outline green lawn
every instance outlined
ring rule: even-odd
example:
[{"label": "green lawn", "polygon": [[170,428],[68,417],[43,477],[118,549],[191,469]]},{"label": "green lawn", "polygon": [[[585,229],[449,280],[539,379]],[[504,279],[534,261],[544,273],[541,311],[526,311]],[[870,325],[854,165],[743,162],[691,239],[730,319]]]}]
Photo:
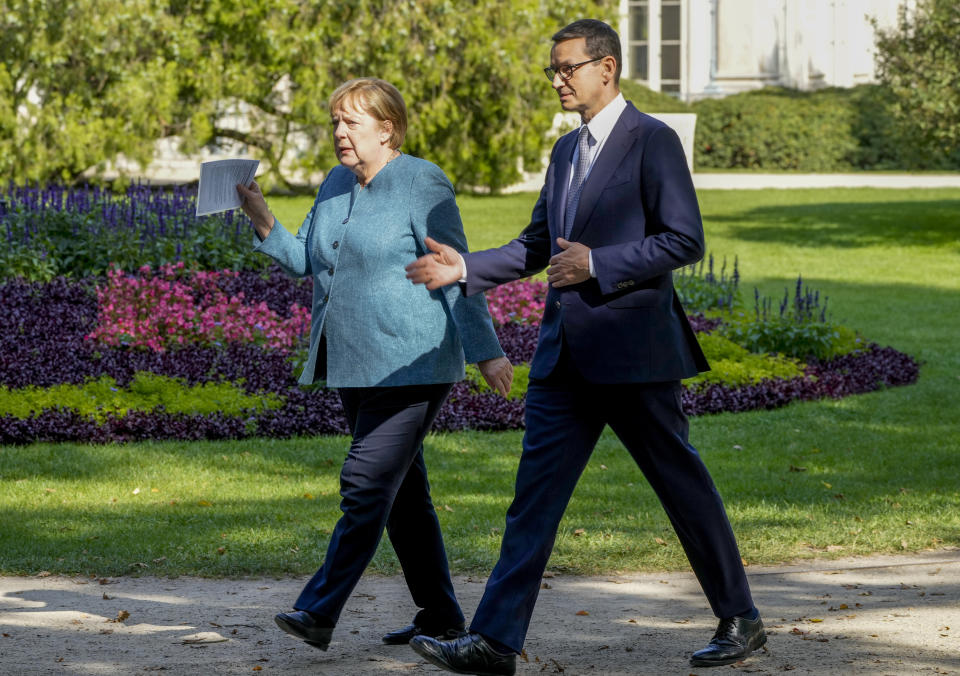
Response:
[{"label": "green lawn", "polygon": [[[700,195],[709,249],[719,258],[739,256],[745,298],[757,284],[767,294],[780,294],[799,274],[829,296],[834,319],[923,360],[919,384],[840,400],[797,404],[779,410],[694,418],[690,430],[724,497],[745,558],[750,563],[960,546],[960,403],[960,190],[834,190],[704,191]],[[33,573],[41,570],[107,575],[141,572],[208,575],[310,573],[319,563],[337,514],[337,473],[347,445],[343,438],[194,443],[170,442],[101,447],[71,444],[0,447],[0,572]],[[687,568],[683,554],[655,498],[612,434],[604,434],[563,522],[551,566],[579,572]],[[520,433],[431,435],[426,445],[433,489],[454,570],[487,572],[495,560],[520,446]],[[462,198],[460,202],[472,248],[502,243],[525,226],[535,195]],[[294,231],[312,202],[308,197],[269,200],[282,222]],[[384,545],[374,561],[377,571],[397,572],[391,549]]]}]

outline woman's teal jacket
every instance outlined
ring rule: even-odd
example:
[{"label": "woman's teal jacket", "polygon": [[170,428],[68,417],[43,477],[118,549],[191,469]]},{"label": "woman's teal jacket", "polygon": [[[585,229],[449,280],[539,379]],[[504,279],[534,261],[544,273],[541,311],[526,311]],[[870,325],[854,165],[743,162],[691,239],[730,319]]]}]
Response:
[{"label": "woman's teal jacket", "polygon": [[467,246],[452,185],[436,164],[403,154],[389,162],[361,189],[354,174],[340,165],[331,170],[320,187],[314,204],[295,237],[277,222],[263,242],[254,234],[255,250],[272,257],[292,277],[313,277],[313,300],[309,357],[299,382],[308,385],[322,378],[321,334],[325,339],[326,384],[330,387],[371,387],[456,382],[464,377],[464,360],[471,363],[503,355],[482,294],[465,298],[456,284],[431,292],[405,278],[405,266],[427,252],[423,239],[428,235],[465,253]]}]

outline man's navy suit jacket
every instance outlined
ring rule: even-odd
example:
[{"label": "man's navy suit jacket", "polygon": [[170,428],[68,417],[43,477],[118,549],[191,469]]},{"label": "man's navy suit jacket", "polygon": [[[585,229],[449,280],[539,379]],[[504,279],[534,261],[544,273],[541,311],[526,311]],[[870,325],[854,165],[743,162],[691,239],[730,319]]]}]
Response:
[{"label": "man's navy suit jacket", "polygon": [[[596,277],[575,285],[549,289],[538,342],[529,376],[544,379],[554,370],[565,340],[573,363],[588,382],[600,384],[662,382],[691,377],[709,368],[674,290],[671,271],[700,260],[704,251],[703,228],[695,191],[679,138],[671,128],[627,103],[584,183],[569,240],[591,247]],[[555,240],[562,235],[563,204],[577,135],[576,130],[560,138],[553,148],[545,182],[528,225],[517,238],[501,247],[464,255],[467,271],[464,293],[468,295],[544,270],[551,256],[561,251]]]}]

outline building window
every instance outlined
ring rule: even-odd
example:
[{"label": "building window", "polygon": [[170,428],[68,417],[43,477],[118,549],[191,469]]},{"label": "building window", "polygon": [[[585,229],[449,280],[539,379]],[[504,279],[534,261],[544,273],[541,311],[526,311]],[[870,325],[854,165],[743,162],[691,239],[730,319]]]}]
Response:
[{"label": "building window", "polygon": [[680,94],[682,82],[682,26],[683,0],[628,0],[628,34],[627,45],[629,65],[628,74],[631,79],[638,80],[653,90]]},{"label": "building window", "polygon": [[629,10],[630,14],[629,27],[630,25],[629,46],[631,61],[630,78],[645,82],[649,81],[649,62],[648,58],[649,48],[649,4],[647,0],[636,2],[631,2]]}]

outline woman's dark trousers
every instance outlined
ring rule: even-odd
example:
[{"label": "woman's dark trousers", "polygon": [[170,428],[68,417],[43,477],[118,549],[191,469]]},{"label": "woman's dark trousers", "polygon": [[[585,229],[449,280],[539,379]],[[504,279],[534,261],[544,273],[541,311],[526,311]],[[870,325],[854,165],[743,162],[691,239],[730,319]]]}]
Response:
[{"label": "woman's dark trousers", "polygon": [[421,609],[413,620],[416,625],[446,627],[462,623],[464,618],[454,594],[438,519],[430,495],[422,443],[451,387],[450,383],[395,387],[341,388],[339,393],[354,437],[340,475],[342,516],[334,528],[323,565],[305,587],[293,608],[326,617],[332,625],[336,623],[347,600],[376,551],[385,527],[400,564],[415,604]]}]

